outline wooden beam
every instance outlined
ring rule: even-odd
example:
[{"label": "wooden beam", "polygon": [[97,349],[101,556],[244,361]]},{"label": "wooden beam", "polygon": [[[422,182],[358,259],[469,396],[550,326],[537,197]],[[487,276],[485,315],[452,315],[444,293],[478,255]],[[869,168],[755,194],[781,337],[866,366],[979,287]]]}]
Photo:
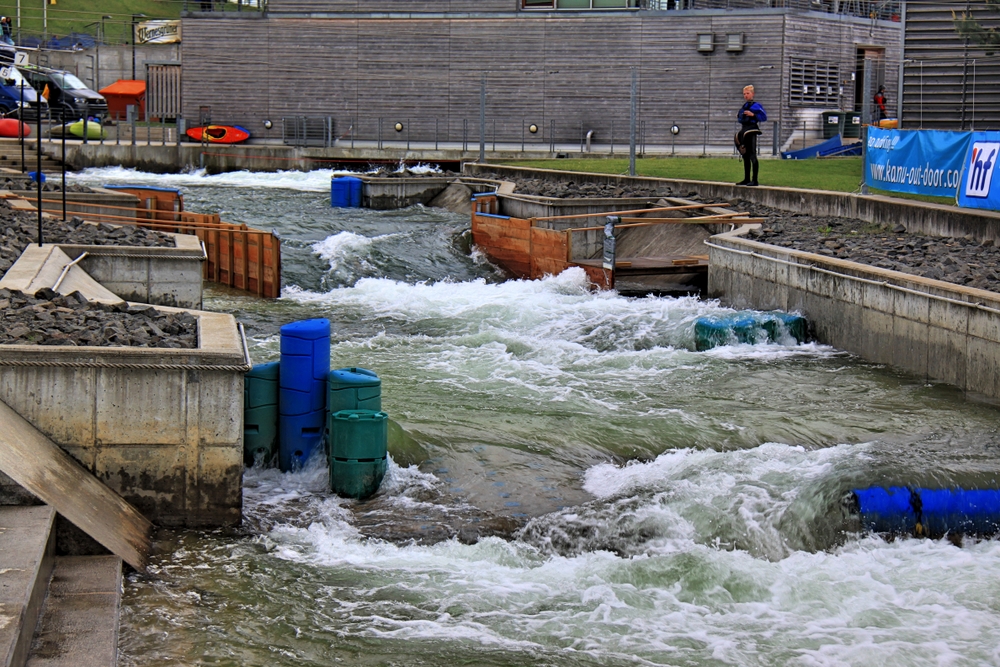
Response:
[{"label": "wooden beam", "polygon": [[133,507],[103,484],[77,461],[5,403],[0,400],[0,469],[18,483],[138,571],[144,572],[151,552],[151,536],[153,525]]}]

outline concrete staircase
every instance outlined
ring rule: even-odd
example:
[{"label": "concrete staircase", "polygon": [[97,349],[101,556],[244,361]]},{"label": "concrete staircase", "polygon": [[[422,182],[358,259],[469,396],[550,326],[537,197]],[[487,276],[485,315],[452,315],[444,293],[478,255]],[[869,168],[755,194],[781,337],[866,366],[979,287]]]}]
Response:
[{"label": "concrete staircase", "polygon": [[[0,138],[0,169],[11,169],[18,172],[22,171],[21,159],[22,153],[19,139],[14,138]],[[47,155],[60,150],[58,143],[54,143],[50,146],[48,141],[42,141],[42,172],[48,175],[61,172],[61,162]],[[31,138],[26,141],[24,149],[25,165],[24,171],[35,171],[37,167],[37,142]]]},{"label": "concrete staircase", "polygon": [[0,506],[0,667],[115,667],[117,660],[118,622],[122,583],[122,560],[117,556],[54,556],[56,511],[48,506]]}]

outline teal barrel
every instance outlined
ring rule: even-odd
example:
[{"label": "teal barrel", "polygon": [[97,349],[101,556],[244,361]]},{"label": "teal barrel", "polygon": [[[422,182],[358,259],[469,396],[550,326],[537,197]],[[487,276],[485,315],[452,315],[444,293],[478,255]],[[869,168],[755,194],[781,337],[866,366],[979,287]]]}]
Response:
[{"label": "teal barrel", "polygon": [[280,362],[254,365],[252,370],[245,375],[244,382],[244,457],[247,465],[253,465],[259,462],[264,465],[270,464],[278,450],[278,395]]},{"label": "teal barrel", "polygon": [[331,415],[330,452],[330,489],[339,496],[361,499],[371,496],[378,490],[387,468],[388,415],[384,412],[368,410],[342,410]]},{"label": "teal barrel", "polygon": [[739,343],[752,344],[771,342],[780,342],[787,336],[793,338],[797,344],[808,341],[808,321],[800,315],[776,311],[768,313],[734,313],[718,317],[700,317],[694,322],[695,350],[704,351],[715,347]]},{"label": "teal barrel", "polygon": [[331,371],[328,376],[327,388],[328,392],[327,403],[327,411],[331,414],[344,410],[368,410],[377,411],[381,410],[381,381],[373,371],[357,367],[349,367]]}]

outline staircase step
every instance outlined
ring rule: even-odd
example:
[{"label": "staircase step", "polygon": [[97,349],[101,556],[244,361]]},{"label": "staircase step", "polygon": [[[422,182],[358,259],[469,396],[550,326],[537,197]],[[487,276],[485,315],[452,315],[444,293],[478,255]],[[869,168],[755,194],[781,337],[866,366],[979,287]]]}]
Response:
[{"label": "staircase step", "polygon": [[28,655],[53,566],[55,537],[54,524],[56,512],[50,506],[32,506],[28,507],[0,507],[0,667],[22,667]]},{"label": "staircase step", "polygon": [[122,560],[116,555],[56,557],[48,593],[26,667],[116,667],[119,619],[122,585]]}]

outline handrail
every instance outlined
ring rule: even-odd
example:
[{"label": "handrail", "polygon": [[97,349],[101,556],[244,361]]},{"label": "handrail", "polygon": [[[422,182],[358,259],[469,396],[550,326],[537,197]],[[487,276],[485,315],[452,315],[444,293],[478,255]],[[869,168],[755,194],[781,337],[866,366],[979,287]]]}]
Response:
[{"label": "handrail", "polygon": [[83,252],[80,256],[67,264],[63,269],[57,280],[54,284],[51,289],[56,292],[71,268],[88,256],[88,252]]},{"label": "handrail", "polygon": [[723,206],[720,204],[696,204],[694,205],[687,205],[641,209],[621,211],[612,211],[597,213],[572,215],[537,217],[531,219],[537,221],[548,221],[566,219],[598,217],[613,215],[619,215],[668,211],[694,209]]},{"label": "handrail", "polygon": [[[746,215],[746,213],[733,213],[731,214],[722,214],[715,216],[706,216],[691,218],[668,218],[652,220],[645,220],[641,222],[625,224],[615,224],[616,229],[650,226],[661,224],[701,224],[716,221],[728,222],[734,220],[734,216]],[[571,228],[564,230],[554,230],[554,231],[577,232],[604,230],[603,226],[598,227]],[[755,223],[763,222],[765,218],[743,218],[738,218],[740,222]]]}]

